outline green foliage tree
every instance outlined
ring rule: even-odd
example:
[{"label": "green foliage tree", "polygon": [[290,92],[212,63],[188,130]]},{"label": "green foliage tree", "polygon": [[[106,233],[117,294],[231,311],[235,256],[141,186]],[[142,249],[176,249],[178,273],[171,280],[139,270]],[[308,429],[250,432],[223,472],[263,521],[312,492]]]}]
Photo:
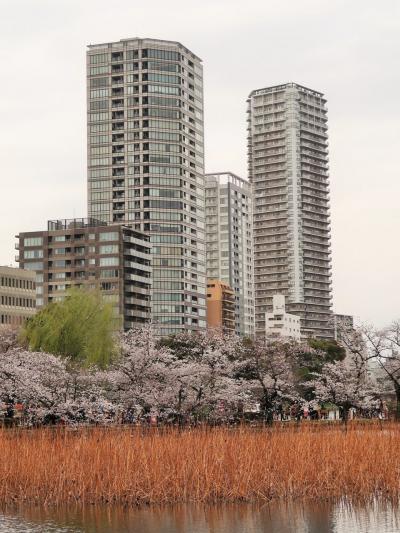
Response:
[{"label": "green foliage tree", "polygon": [[104,368],[109,364],[115,353],[114,334],[119,326],[119,320],[114,317],[111,303],[104,302],[100,292],[80,289],[71,289],[63,301],[50,303],[31,318],[27,322],[22,331],[22,341],[33,351],[44,351],[54,354],[70,357],[72,361],[85,366],[95,365]]},{"label": "green foliage tree", "polygon": [[333,340],[325,340],[312,338],[307,341],[309,349],[303,349],[298,352],[296,359],[296,373],[298,377],[300,391],[304,398],[308,400],[313,399],[314,395],[311,387],[307,387],[307,382],[313,380],[316,374],[320,374],[324,365],[328,363],[332,363],[344,360],[346,353],[345,349]]}]

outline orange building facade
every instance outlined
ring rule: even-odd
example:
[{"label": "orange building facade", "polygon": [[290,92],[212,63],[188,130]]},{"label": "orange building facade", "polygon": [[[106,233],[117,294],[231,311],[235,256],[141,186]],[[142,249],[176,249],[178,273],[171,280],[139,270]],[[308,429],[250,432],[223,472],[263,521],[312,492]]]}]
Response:
[{"label": "orange building facade", "polygon": [[210,328],[219,328],[224,331],[235,332],[235,295],[233,289],[227,284],[219,280],[207,280],[207,326]]}]

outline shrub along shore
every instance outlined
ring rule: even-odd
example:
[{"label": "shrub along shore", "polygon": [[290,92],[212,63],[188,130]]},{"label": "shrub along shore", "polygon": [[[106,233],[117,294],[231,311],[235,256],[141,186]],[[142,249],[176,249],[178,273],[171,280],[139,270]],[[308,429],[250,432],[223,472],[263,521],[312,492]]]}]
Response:
[{"label": "shrub along shore", "polygon": [[319,423],[303,423],[295,426],[254,429],[250,428],[208,427],[179,430],[175,428],[111,428],[91,427],[74,430],[70,428],[0,429],[0,447],[3,459],[0,463],[0,504],[39,504],[43,505],[86,504],[167,504],[189,502],[210,503],[300,498],[325,499],[347,498],[351,500],[378,498],[397,500],[400,493],[400,425],[393,422],[363,424],[356,421],[349,423],[347,431],[337,426],[324,426]]}]

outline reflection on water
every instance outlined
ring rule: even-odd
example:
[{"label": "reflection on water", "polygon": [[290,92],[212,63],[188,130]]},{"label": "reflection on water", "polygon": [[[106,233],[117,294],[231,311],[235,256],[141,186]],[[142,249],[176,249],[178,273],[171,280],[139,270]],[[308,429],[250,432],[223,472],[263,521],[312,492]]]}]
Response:
[{"label": "reflection on water", "polygon": [[171,507],[149,507],[137,509],[104,508],[66,509],[25,508],[17,510],[4,510],[0,515],[0,533],[18,532],[75,533],[81,532],[98,533],[120,533],[124,532],[153,533],[328,533],[394,533],[400,531],[400,521],[397,510],[388,504],[375,503],[369,506],[350,506],[345,504],[321,503],[275,503],[264,505],[235,504],[210,507],[190,505]]}]

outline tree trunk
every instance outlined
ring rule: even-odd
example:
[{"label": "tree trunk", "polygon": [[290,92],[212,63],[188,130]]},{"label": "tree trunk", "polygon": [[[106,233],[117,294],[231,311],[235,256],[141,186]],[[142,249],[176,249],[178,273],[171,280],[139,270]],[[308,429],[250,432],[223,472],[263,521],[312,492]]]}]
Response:
[{"label": "tree trunk", "polygon": [[342,407],[343,411],[343,418],[344,430],[347,434],[348,424],[349,408],[346,406],[344,406]]},{"label": "tree trunk", "polygon": [[395,385],[396,403],[396,411],[395,416],[397,421],[400,421],[400,383],[396,383]]}]

